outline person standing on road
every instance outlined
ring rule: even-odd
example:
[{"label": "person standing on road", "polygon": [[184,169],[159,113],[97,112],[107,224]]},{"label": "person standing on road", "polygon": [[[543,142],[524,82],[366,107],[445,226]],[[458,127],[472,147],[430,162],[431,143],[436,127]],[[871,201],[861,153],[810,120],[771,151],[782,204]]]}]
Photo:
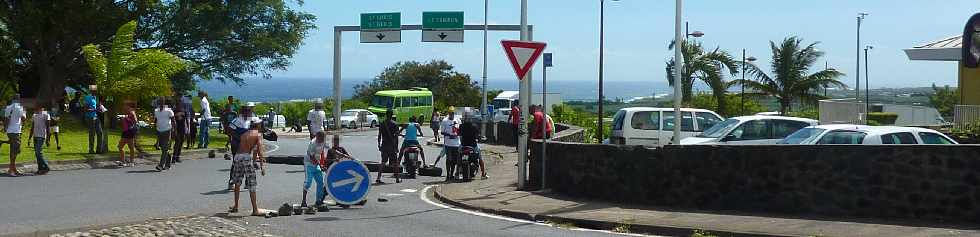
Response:
[{"label": "person standing on road", "polygon": [[[119,166],[126,166],[135,165],[136,147],[136,137],[138,130],[137,120],[134,108],[130,105],[127,105],[125,117],[121,120],[121,129],[122,131],[121,138],[117,146],[119,153]],[[129,146],[130,158],[127,162],[125,158],[125,152],[124,147]]]},{"label": "person standing on road", "polygon": [[185,145],[184,149],[191,149],[194,144],[196,140],[196,132],[195,122],[196,116],[193,107],[192,96],[188,94],[181,99],[183,110],[185,113],[185,118],[187,121],[187,128],[186,131],[188,132],[184,134],[184,138],[183,140]]},{"label": "person standing on road", "polygon": [[[515,147],[518,147],[521,132],[520,128],[521,118],[521,112],[522,112],[518,103],[513,103],[515,104],[511,107],[510,116],[510,120],[512,128],[513,138],[514,136],[513,142],[514,140]],[[514,149],[520,149],[516,148]]]},{"label": "person standing on road", "polygon": [[201,110],[200,109],[201,116],[199,120],[200,127],[198,131],[199,133],[198,144],[197,148],[208,148],[210,141],[210,136],[209,132],[211,121],[211,111],[210,104],[208,98],[208,94],[204,91],[199,91],[198,94],[200,98],[200,102]]},{"label": "person standing on road", "polygon": [[322,102],[318,101],[314,104],[314,109],[310,110],[307,115],[307,120],[309,124],[308,129],[311,139],[315,137],[316,134],[320,132],[325,130],[324,125],[326,118],[326,114],[323,108],[324,106]]},{"label": "person standing on road", "polygon": [[8,169],[8,176],[15,177],[21,175],[16,168],[16,158],[19,154],[21,150],[21,140],[22,124],[25,119],[26,121],[26,112],[20,103],[20,94],[14,94],[11,104],[6,107],[4,111],[5,119],[4,123],[6,127],[6,132],[9,140],[10,150],[9,154],[10,161]]},{"label": "person standing on road", "polygon": [[479,163],[482,176],[481,175],[482,179],[488,179],[484,163],[482,159],[481,150],[478,141],[479,141],[480,133],[479,127],[473,121],[476,119],[475,116],[469,115],[465,118],[463,123],[459,130],[461,135],[461,145],[464,147],[472,147],[474,153],[472,159],[476,159]]},{"label": "person standing on road", "polygon": [[[386,112],[386,119],[379,128],[378,133],[378,147],[381,154],[381,167],[378,172],[376,183],[381,184],[385,183],[381,179],[384,170],[387,166],[392,165],[391,162],[395,162],[398,154],[398,126],[394,120],[394,114],[393,110],[389,109]],[[400,183],[400,177],[396,174],[392,173],[396,179],[396,183]]]},{"label": "person standing on road", "polygon": [[459,162],[460,156],[460,150],[461,142],[459,136],[459,129],[460,121],[456,118],[454,108],[450,106],[448,116],[440,122],[440,131],[444,138],[444,149],[446,149],[446,169],[447,173],[446,180],[448,182],[456,179],[454,173],[456,164]]},{"label": "person standing on road", "polygon": [[[233,108],[233,104],[226,104],[224,110],[221,115],[222,133],[226,135],[228,139],[226,141],[225,148],[229,148],[231,143],[233,134],[232,130],[230,126],[231,124],[238,116],[237,112]],[[232,151],[233,154],[236,151]],[[230,158],[225,159],[231,159]]]},{"label": "person standing on road", "polygon": [[439,131],[438,133],[439,128],[439,124],[441,120],[440,115],[438,111],[433,111],[430,122],[429,126],[432,131],[435,142],[439,142],[440,140]]},{"label": "person standing on road", "polygon": [[233,213],[238,212],[241,186],[244,184],[245,188],[249,190],[250,199],[252,207],[252,216],[261,216],[257,203],[257,195],[256,191],[257,185],[256,170],[257,168],[261,170],[261,175],[265,176],[262,139],[259,129],[262,123],[253,121],[249,125],[248,131],[242,134],[239,139],[241,142],[238,146],[239,149],[233,159],[232,177],[234,196],[234,206],[230,207],[228,212]]},{"label": "person standing on road", "polygon": [[95,89],[90,94],[83,97],[82,102],[83,103],[82,107],[84,111],[84,118],[89,129],[88,142],[89,154],[95,154],[97,148],[102,147],[101,141],[102,143],[103,131],[102,124],[99,118],[99,104],[95,94]]},{"label": "person standing on road", "polygon": [[[261,121],[256,117],[254,117],[253,112],[255,105],[251,101],[242,107],[238,117],[231,122],[229,126],[231,130],[231,139],[230,141],[232,157],[235,157],[240,149],[241,138],[254,126],[261,126]],[[236,167],[233,162],[231,169],[229,180],[229,189],[234,188],[232,187]]]},{"label": "person standing on road", "polygon": [[178,95],[174,100],[179,103],[175,106],[174,117],[173,146],[172,163],[181,163],[181,157],[185,141],[190,132],[189,116],[193,116],[193,112],[187,110],[182,101],[184,97]]},{"label": "person standing on road", "polygon": [[158,107],[154,112],[154,117],[156,125],[157,137],[157,143],[161,151],[161,157],[157,166],[155,167],[157,171],[169,170],[171,166],[171,160],[169,152],[170,146],[170,140],[173,135],[174,119],[174,112],[167,106],[168,102],[166,97],[160,97],[158,103]]},{"label": "person standing on road", "polygon": [[302,207],[307,207],[307,195],[310,188],[316,182],[316,198],[314,206],[319,208],[323,203],[325,188],[323,180],[323,170],[321,168],[321,162],[326,161],[327,145],[325,139],[326,133],[322,131],[315,134],[315,138],[311,140],[304,156],[305,178],[303,185],[303,198],[301,204]]},{"label": "person standing on road", "polygon": [[31,137],[34,142],[35,155],[38,167],[36,174],[39,175],[44,175],[50,171],[48,164],[43,155],[44,144],[50,129],[49,125],[50,117],[49,115],[42,106],[37,106],[32,117]]}]

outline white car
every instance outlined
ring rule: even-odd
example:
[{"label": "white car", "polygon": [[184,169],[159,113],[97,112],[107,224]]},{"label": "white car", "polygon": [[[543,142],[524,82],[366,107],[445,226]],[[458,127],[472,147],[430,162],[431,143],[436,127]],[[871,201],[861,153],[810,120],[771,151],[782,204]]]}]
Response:
[{"label": "white car", "polygon": [[363,109],[349,109],[342,112],[340,119],[341,125],[348,128],[360,128],[358,127],[368,126],[372,128],[377,126],[380,124],[377,115],[367,110]]},{"label": "white car", "polygon": [[885,126],[847,125],[822,125],[804,128],[789,136],[778,144],[801,144],[805,145],[824,144],[866,144],[870,145],[887,144],[958,144],[956,141],[941,133],[931,129],[911,127]]},{"label": "white car", "polygon": [[699,145],[716,144],[739,145],[752,145],[775,144],[796,131],[806,127],[813,126],[818,124],[817,120],[803,118],[765,115],[765,116],[756,115],[731,118],[724,121],[706,130],[702,133],[694,137],[686,138],[680,141],[680,145]]},{"label": "white car", "polygon": [[[629,107],[621,109],[615,114],[612,124],[612,133],[607,143],[622,145],[639,145],[655,147],[669,144],[674,136],[674,108]],[[722,121],[721,117],[713,111],[701,109],[683,108],[681,112],[681,138],[693,136]]]}]

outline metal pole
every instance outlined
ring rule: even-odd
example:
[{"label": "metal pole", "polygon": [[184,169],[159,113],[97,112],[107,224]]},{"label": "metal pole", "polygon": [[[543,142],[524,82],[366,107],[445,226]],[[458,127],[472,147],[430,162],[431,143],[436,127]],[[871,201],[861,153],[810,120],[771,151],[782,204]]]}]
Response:
[{"label": "metal pole", "polygon": [[[518,148],[520,151],[518,166],[518,180],[517,184],[519,190],[524,190],[526,186],[528,152],[527,138],[528,138],[526,122],[524,122],[527,116],[531,97],[530,92],[529,77],[526,75],[520,83],[520,102],[521,110],[519,129],[521,132],[518,143]],[[527,9],[527,0],[521,0],[521,11],[520,20],[521,30],[520,39],[524,41],[528,40]]]},{"label": "metal pole", "polygon": [[604,72],[604,4],[605,0],[600,0],[600,43],[599,47],[598,84],[598,116],[596,132],[596,137],[598,142],[602,142],[604,133],[603,126],[603,114],[604,110],[603,106],[604,102],[603,94],[604,90],[603,86]]},{"label": "metal pole", "polygon": [[864,19],[865,13],[859,13],[857,20],[857,27],[856,50],[856,71],[855,69],[856,75],[856,85],[855,92],[856,94],[855,99],[856,101],[860,100],[860,85],[861,85],[860,81],[861,57],[861,46],[860,33],[862,20]]},{"label": "metal pole", "polygon": [[[824,95],[825,99],[827,97],[827,93],[828,89],[826,85],[824,85]],[[825,61],[825,70],[829,70],[829,62],[827,61]]]},{"label": "metal pole", "polygon": [[542,108],[544,116],[544,121],[541,126],[543,134],[542,141],[541,164],[542,173],[541,178],[541,189],[545,189],[547,172],[546,174],[546,152],[547,144],[549,137],[547,131],[548,124],[547,113],[548,109],[547,102],[547,70],[548,66],[545,64],[543,64],[542,91]]},{"label": "metal pole", "polygon": [[341,126],[340,125],[341,102],[342,98],[341,93],[341,48],[342,32],[339,28],[335,27],[334,34],[334,45],[333,52],[334,50],[333,71],[333,84],[334,106],[333,110],[334,122],[335,129],[339,131]]},{"label": "metal pole", "polygon": [[675,61],[674,80],[674,131],[672,140],[672,144],[679,145],[681,134],[681,123],[682,121],[681,106],[683,94],[682,93],[682,89],[681,71],[684,67],[684,61],[682,53],[682,47],[684,47],[685,39],[682,35],[681,22],[682,24],[682,0],[676,0],[675,19],[675,39],[676,44],[675,48]]},{"label": "metal pole", "polygon": [[873,48],[871,46],[867,46],[864,50],[865,56],[864,54],[865,60],[865,80],[866,78],[865,85],[865,94],[866,98],[865,102],[866,106],[865,121],[868,121],[869,113],[871,112],[870,101],[870,92],[868,61],[868,51]]},{"label": "metal pole", "polygon": [[488,30],[488,1],[490,0],[485,0],[484,18],[483,41],[483,53],[482,84],[482,92],[481,113],[483,116],[483,120],[481,132],[482,137],[486,137],[486,127],[488,122],[490,122],[490,119],[487,119],[491,116],[487,112],[487,95],[487,52]]},{"label": "metal pole", "polygon": [[689,22],[686,21],[684,22],[685,26],[685,31],[684,36],[685,34],[685,40],[689,39],[690,35],[689,28]]},{"label": "metal pole", "polygon": [[743,49],[742,52],[742,78],[743,82],[741,83],[740,106],[741,106],[740,111],[740,115],[745,115],[745,86],[744,86],[746,62],[746,49]]}]

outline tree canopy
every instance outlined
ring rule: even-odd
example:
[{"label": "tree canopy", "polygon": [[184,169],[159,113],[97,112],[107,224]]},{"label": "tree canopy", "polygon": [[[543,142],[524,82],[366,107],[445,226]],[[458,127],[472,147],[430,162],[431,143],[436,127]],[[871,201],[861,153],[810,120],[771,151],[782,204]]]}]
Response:
[{"label": "tree canopy", "polygon": [[400,62],[388,67],[371,81],[355,86],[354,99],[368,102],[377,91],[386,90],[408,89],[414,87],[424,87],[429,89],[433,92],[436,109],[443,110],[450,106],[462,107],[466,106],[477,107],[481,105],[482,96],[480,87],[471,79],[470,75],[454,71],[454,67],[445,61],[439,60],[434,60],[427,63],[422,63],[414,61]]},{"label": "tree canopy", "polygon": [[824,53],[816,49],[817,42],[805,45],[802,39],[795,37],[788,37],[780,43],[770,42],[773,59],[771,65],[772,75],[768,74],[752,64],[747,64],[747,73],[756,79],[739,80],[735,82],[757,91],[756,96],[772,96],[779,102],[781,114],[785,114],[789,111],[794,100],[798,100],[811,103],[824,97],[817,92],[827,87],[847,88],[837,78],[844,76],[844,74],[832,68],[811,73],[812,66]]},{"label": "tree canopy", "polygon": [[[0,0],[0,55],[5,60],[15,62],[11,68],[0,67],[0,91],[4,83],[16,83],[19,91],[29,97],[37,95],[43,100],[61,97],[66,86],[81,90],[96,81],[89,72],[81,47],[88,44],[105,44],[120,25],[133,20],[137,20],[140,27],[135,34],[134,48],[163,50],[187,60],[191,70],[173,77],[172,84],[181,89],[192,89],[194,80],[214,79],[239,83],[249,76],[269,76],[269,71],[286,69],[290,59],[314,25],[315,17],[310,14],[291,9],[287,0],[217,1],[171,0],[101,0],[89,1],[67,0]],[[11,42],[12,47],[4,47],[5,40]],[[12,61],[8,55],[16,55]]]},{"label": "tree canopy", "polygon": [[[730,82],[725,80],[725,76],[726,72],[732,75],[738,73],[738,64],[730,54],[717,48],[713,50],[705,50],[700,42],[692,41],[683,44],[681,50],[684,62],[684,68],[681,72],[683,102],[689,105],[693,97],[693,86],[697,79],[702,81],[712,90],[712,94],[719,103],[716,104],[717,112],[723,114],[728,114],[726,98],[727,89],[731,86]],[[673,76],[676,69],[675,61],[672,57],[666,64],[667,79],[670,86],[675,86]],[[676,46],[673,42],[667,47],[671,49]]]},{"label": "tree canopy", "polygon": [[145,49],[138,51],[133,51],[134,34],[137,28],[137,21],[132,21],[121,26],[113,39],[110,51],[107,56],[100,51],[98,46],[91,44],[82,47],[88,65],[101,95],[116,99],[123,99],[127,97],[131,99],[146,98],[157,96],[168,96],[171,92],[171,87],[168,80],[173,75],[185,71],[186,67],[184,60],[163,50],[157,49]]}]

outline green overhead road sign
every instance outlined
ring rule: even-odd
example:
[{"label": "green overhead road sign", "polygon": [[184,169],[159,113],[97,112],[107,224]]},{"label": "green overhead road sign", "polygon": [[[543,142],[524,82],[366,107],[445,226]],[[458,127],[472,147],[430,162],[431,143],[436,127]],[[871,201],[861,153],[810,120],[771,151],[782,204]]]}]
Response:
[{"label": "green overhead road sign", "polygon": [[463,42],[464,22],[464,13],[460,11],[456,12],[423,12],[423,21],[422,28],[423,32],[422,37],[422,42]]},{"label": "green overhead road sign", "polygon": [[360,35],[361,43],[392,43],[401,42],[401,20],[400,13],[397,12],[393,13],[361,13],[360,29]]},{"label": "green overhead road sign", "polygon": [[423,30],[464,30],[464,12],[423,12]]}]

